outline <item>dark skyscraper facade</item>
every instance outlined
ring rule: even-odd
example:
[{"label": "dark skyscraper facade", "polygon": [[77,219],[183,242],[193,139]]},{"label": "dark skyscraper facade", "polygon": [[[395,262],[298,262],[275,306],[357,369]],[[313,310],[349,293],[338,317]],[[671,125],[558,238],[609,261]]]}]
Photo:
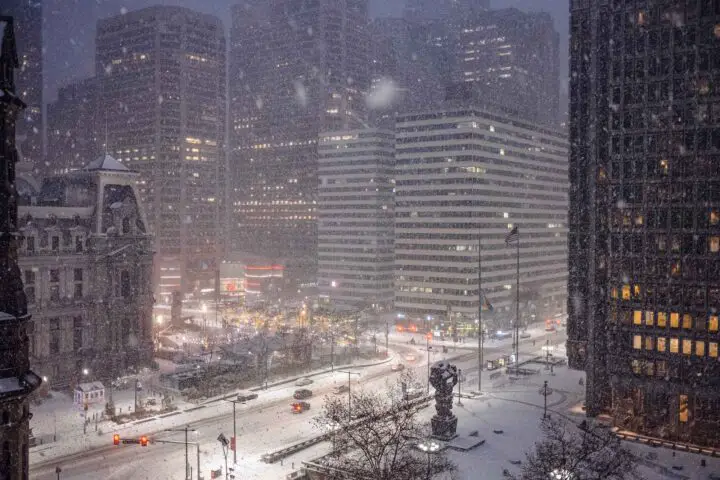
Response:
[{"label": "dark skyscraper facade", "polygon": [[234,8],[231,33],[230,87],[231,91],[231,197],[233,201],[233,248],[267,256],[314,260],[316,250],[317,166],[317,142],[320,131],[333,131],[361,125],[366,117],[365,97],[370,81],[367,0],[321,0],[313,2],[293,2],[286,0],[273,0],[269,2],[246,2]]},{"label": "dark skyscraper facade", "polygon": [[102,153],[105,132],[104,125],[97,122],[105,117],[98,113],[99,91],[97,79],[93,77],[88,79],[84,79],[59,89],[57,101],[47,105],[47,137],[48,149],[46,160],[38,169],[41,175],[48,175],[65,173],[83,168],[86,164],[95,159]]},{"label": "dark skyscraper facade", "polygon": [[559,35],[554,29],[552,17],[546,13],[526,13],[513,8],[466,15],[457,19],[453,31],[452,83],[462,91],[469,88],[476,97],[488,99],[501,106],[516,112],[529,121],[550,124],[558,123],[560,85],[559,80]]},{"label": "dark skyscraper facade", "polygon": [[16,0],[3,0],[0,6],[0,15],[14,16],[15,32],[18,53],[19,67],[15,74],[16,90],[18,95],[27,106],[18,119],[16,127],[17,131],[17,147],[21,158],[21,162],[36,166],[40,165],[43,160],[43,121],[42,108],[43,104],[42,29],[42,2],[38,1]]},{"label": "dark skyscraper facade", "polygon": [[570,252],[568,350],[570,366],[587,371],[587,415],[609,413],[618,427],[658,437],[716,447],[720,446],[720,410],[719,316],[720,300],[720,107],[715,90],[717,84],[720,6],[715,2],[654,1],[641,4],[624,0],[598,1],[575,0],[571,2],[570,159]]},{"label": "dark skyscraper facade", "polygon": [[225,233],[224,225],[226,156],[225,151],[226,74],[224,29],[219,18],[183,8],[156,6],[98,21],[96,48],[96,70],[100,87],[99,111],[107,124],[108,152],[125,165],[141,174],[140,192],[155,239],[155,276],[156,292],[167,296],[173,291],[189,292],[214,287],[216,267],[224,249]]},{"label": "dark skyscraper facade", "polygon": [[489,0],[407,0],[404,15],[408,20],[415,21],[422,21],[443,19],[457,12],[470,13],[477,13],[490,9],[490,4]]}]

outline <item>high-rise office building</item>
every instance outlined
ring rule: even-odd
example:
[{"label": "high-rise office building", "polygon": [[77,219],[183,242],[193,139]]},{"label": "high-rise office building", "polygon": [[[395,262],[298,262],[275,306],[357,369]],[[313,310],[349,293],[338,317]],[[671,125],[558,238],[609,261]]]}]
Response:
[{"label": "high-rise office building", "polygon": [[231,177],[232,181],[234,248],[274,258],[290,257],[295,261],[308,263],[307,273],[313,277],[316,251],[317,167],[317,142],[320,131],[331,131],[361,126],[366,115],[365,97],[370,80],[367,0],[321,0],[299,4],[286,0],[272,0],[268,2],[246,2],[233,8],[231,36],[231,134],[232,140]]},{"label": "high-rise office building", "polygon": [[395,140],[393,131],[365,129],[322,133],[319,140],[318,243],[318,289],[321,298],[337,306],[354,307],[392,308],[393,300],[394,146]]},{"label": "high-rise office building", "polygon": [[15,73],[16,91],[19,96],[27,106],[17,121],[17,148],[23,165],[19,165],[20,169],[29,170],[35,166],[41,165],[43,160],[43,118],[42,109],[43,105],[42,24],[43,7],[41,1],[13,0],[4,0],[0,6],[0,15],[8,15],[14,17],[15,34],[19,63],[19,67]]},{"label": "high-rise office building", "polygon": [[482,288],[496,311],[484,319],[488,327],[502,328],[514,324],[516,289],[516,248],[505,246],[504,237],[514,225],[520,229],[520,296],[522,317],[527,320],[534,312],[538,315],[560,313],[565,306],[567,283],[567,140],[563,132],[505,116],[483,108],[449,106],[439,110],[399,115],[396,130],[395,283],[395,308],[412,316],[445,316],[448,309],[464,317],[473,329],[478,310],[478,244],[480,240]]},{"label": "high-rise office building", "polygon": [[407,0],[404,13],[405,18],[414,22],[422,22],[430,20],[441,20],[458,13],[463,14],[483,12],[489,9],[490,5],[489,0]]},{"label": "high-rise office building", "polygon": [[84,79],[59,89],[57,101],[47,105],[47,138],[48,150],[45,162],[38,167],[38,173],[44,176],[66,173],[72,171],[79,170],[87,164],[89,160],[97,158],[104,148],[105,132],[104,126],[98,123],[105,117],[98,113],[98,83],[96,77]]},{"label": "high-rise office building", "polygon": [[179,7],[155,6],[98,21],[96,45],[96,71],[100,87],[99,111],[104,118],[103,129],[107,125],[107,152],[141,175],[140,193],[147,210],[149,224],[155,235],[155,281],[157,294],[166,295],[173,291],[187,292],[214,287],[218,262],[225,245],[224,215],[226,158],[225,151],[225,114],[226,86],[224,29],[219,18]]},{"label": "high-rise office building", "polygon": [[673,440],[720,447],[719,377],[720,239],[720,108],[714,88],[717,77],[718,20],[720,5],[710,2],[692,2],[656,1],[640,5],[622,0],[595,2],[571,1],[570,158],[570,256],[568,342],[569,364],[587,371],[587,415],[610,414],[618,427]]},{"label": "high-rise office building", "polygon": [[25,106],[15,92],[14,71],[20,67],[14,34],[13,17],[0,16],[0,120],[0,205],[0,411],[2,418],[0,425],[0,440],[3,453],[0,457],[0,478],[27,480],[29,476],[29,397],[42,383],[41,378],[30,370],[28,333],[31,325],[20,271],[17,260],[18,246],[18,215],[16,183],[16,167],[18,160],[15,123]]},{"label": "high-rise office building", "polygon": [[464,91],[471,90],[478,98],[491,99],[500,106],[514,110],[530,121],[556,125],[559,121],[559,35],[554,29],[552,17],[546,13],[527,13],[511,8],[484,12],[480,14],[467,16],[457,20],[454,33],[451,95],[465,95]]}]

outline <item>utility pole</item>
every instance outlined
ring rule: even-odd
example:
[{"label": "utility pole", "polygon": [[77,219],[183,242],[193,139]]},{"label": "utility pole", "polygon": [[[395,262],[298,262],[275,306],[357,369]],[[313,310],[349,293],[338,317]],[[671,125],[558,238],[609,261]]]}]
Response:
[{"label": "utility pole", "polygon": [[[194,429],[191,429],[187,424],[184,428],[178,429],[170,429],[164,430],[170,432],[184,432],[185,436],[185,442],[184,440],[185,448],[185,460],[186,480],[191,480],[189,459],[188,454],[188,432],[198,432]],[[200,475],[199,468],[199,442],[198,445],[198,476]],[[163,441],[166,443],[172,443],[174,442],[168,441]],[[163,443],[158,441],[154,441],[158,443]]]},{"label": "utility pole", "polygon": [[360,376],[360,373],[353,372],[347,371],[339,371],[339,373],[347,373],[348,375],[348,421],[352,421],[351,408],[351,375],[355,375]]},{"label": "utility pole", "polygon": [[389,319],[386,319],[386,329],[385,336],[386,342],[385,340],[386,348],[386,357],[389,357]]},{"label": "utility pole", "polygon": [[543,394],[544,398],[544,408],[543,419],[547,419],[547,396],[551,394],[551,390],[550,392],[548,387],[548,383],[547,379],[544,383],[541,393]]}]

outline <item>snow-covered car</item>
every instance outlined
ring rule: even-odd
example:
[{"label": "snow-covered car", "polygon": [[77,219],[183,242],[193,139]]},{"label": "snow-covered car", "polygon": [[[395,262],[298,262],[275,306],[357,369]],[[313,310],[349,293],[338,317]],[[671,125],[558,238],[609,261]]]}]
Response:
[{"label": "snow-covered car", "polygon": [[349,391],[349,387],[347,385],[343,384],[341,385],[339,385],[334,388],[333,393],[337,395],[341,394],[346,393]]},{"label": "snow-covered car", "polygon": [[291,405],[292,409],[292,413],[297,414],[302,413],[310,409],[310,403],[308,402],[296,402]]},{"label": "snow-covered car", "polygon": [[413,354],[409,354],[405,356],[405,360],[409,362],[413,362],[416,360],[416,356]]},{"label": "snow-covered car", "polygon": [[520,334],[520,338],[530,338],[531,336],[531,334],[527,332],[524,332]]},{"label": "snow-covered car", "polygon": [[251,400],[256,399],[258,398],[258,394],[254,392],[239,392],[237,397],[237,401],[242,402]]},{"label": "snow-covered car", "polygon": [[309,378],[305,377],[299,379],[295,382],[295,386],[305,386],[310,384],[313,383],[313,380]]},{"label": "snow-covered car", "polygon": [[405,365],[401,363],[397,363],[397,364],[392,365],[391,370],[394,371],[400,371],[404,370],[405,366]]},{"label": "snow-covered car", "polygon": [[308,389],[299,389],[294,392],[294,393],[293,397],[298,400],[301,400],[309,398],[312,396],[312,391]]}]

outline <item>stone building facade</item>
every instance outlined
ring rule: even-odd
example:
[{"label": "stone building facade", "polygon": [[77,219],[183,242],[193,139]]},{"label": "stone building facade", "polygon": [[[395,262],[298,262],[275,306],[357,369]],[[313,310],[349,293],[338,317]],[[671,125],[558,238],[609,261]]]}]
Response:
[{"label": "stone building facade", "polygon": [[137,174],[106,154],[79,171],[47,178],[39,187],[29,178],[19,178],[19,263],[32,320],[28,331],[31,366],[53,386],[73,385],[79,381],[106,380],[119,375],[128,368],[148,365],[152,358],[152,240],[136,187]]}]

